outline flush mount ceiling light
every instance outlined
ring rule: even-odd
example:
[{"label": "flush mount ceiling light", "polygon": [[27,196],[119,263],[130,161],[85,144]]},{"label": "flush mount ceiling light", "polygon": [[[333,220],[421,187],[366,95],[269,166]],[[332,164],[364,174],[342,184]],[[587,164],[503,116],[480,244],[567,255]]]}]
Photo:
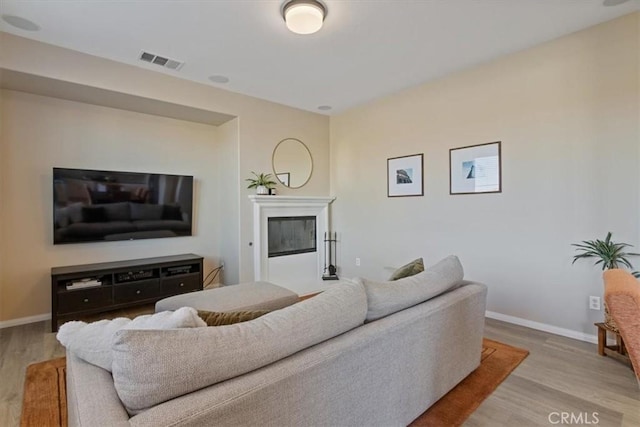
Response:
[{"label": "flush mount ceiling light", "polygon": [[292,0],[284,5],[283,12],[283,16],[285,20],[287,28],[291,31],[298,34],[311,34],[316,32],[321,29],[326,13],[326,8],[319,2],[315,0]]}]

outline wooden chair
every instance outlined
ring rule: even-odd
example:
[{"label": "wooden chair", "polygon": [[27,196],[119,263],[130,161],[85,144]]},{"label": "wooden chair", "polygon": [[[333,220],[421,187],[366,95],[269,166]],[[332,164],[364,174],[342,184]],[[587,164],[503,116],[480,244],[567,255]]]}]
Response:
[{"label": "wooden chair", "polygon": [[612,317],[616,323],[626,347],[626,351],[630,359],[640,387],[640,283],[632,274],[625,270],[617,269],[611,269],[604,272],[605,295],[605,299]]}]

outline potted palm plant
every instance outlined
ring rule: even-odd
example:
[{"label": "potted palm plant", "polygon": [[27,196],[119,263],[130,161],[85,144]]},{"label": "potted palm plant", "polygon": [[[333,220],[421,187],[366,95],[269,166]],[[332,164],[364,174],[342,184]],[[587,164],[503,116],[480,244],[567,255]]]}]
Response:
[{"label": "potted palm plant", "polygon": [[248,189],[255,188],[258,195],[265,195],[269,194],[269,189],[273,187],[277,183],[271,178],[273,178],[271,174],[266,174],[262,173],[258,174],[252,171],[252,174],[256,177],[245,179],[249,182]]},{"label": "potted palm plant", "polygon": [[[609,232],[604,240],[593,240],[583,241],[577,244],[571,244],[577,248],[576,251],[581,252],[574,256],[572,264],[581,259],[590,258],[597,258],[593,265],[600,265],[603,271],[608,269],[621,268],[625,267],[631,269],[633,268],[631,263],[627,258],[631,256],[639,256],[640,254],[631,252],[626,252],[625,248],[633,246],[626,243],[617,243],[612,241],[612,233]],[[617,332],[617,327],[609,312],[608,308],[605,301],[604,305],[605,311],[605,324]],[[640,272],[635,271],[631,273],[636,277],[640,277]]]}]

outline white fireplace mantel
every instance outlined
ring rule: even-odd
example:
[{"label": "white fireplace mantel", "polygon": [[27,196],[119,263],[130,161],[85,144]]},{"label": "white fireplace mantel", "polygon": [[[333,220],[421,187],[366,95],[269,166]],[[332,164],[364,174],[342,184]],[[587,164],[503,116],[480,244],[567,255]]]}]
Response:
[{"label": "white fireplace mantel", "polygon": [[335,197],[300,196],[265,195],[248,195],[249,199],[257,205],[264,206],[302,205],[314,206],[321,205],[327,205],[334,201]]},{"label": "white fireplace mantel", "polygon": [[[301,295],[323,289],[322,276],[325,263],[323,245],[325,233],[329,231],[329,206],[336,198],[330,197],[250,195],[249,199],[253,202],[254,250],[254,277],[256,281],[269,281],[288,288]],[[286,256],[275,258],[268,258],[268,217],[283,217],[284,216],[316,216],[316,237],[317,251],[314,253]]]}]

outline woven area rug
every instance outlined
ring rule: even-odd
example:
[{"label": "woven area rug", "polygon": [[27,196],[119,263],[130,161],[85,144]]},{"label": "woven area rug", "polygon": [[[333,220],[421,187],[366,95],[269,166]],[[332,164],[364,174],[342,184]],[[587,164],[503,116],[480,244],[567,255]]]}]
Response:
[{"label": "woven area rug", "polygon": [[526,350],[514,347],[484,338],[483,347],[480,366],[432,406],[424,413],[409,425],[413,427],[439,427],[460,426],[473,412],[508,376],[530,353]]},{"label": "woven area rug", "polygon": [[21,427],[50,426],[67,427],[66,371],[66,359],[63,357],[29,365],[26,372],[21,419]]},{"label": "woven area rug", "polygon": [[[471,414],[528,355],[527,351],[484,338],[481,365],[459,384],[410,425],[415,427],[432,426],[460,426]],[[67,421],[65,370],[66,362],[65,357],[29,365],[26,374],[21,421],[21,427],[45,426],[66,427]]]}]

